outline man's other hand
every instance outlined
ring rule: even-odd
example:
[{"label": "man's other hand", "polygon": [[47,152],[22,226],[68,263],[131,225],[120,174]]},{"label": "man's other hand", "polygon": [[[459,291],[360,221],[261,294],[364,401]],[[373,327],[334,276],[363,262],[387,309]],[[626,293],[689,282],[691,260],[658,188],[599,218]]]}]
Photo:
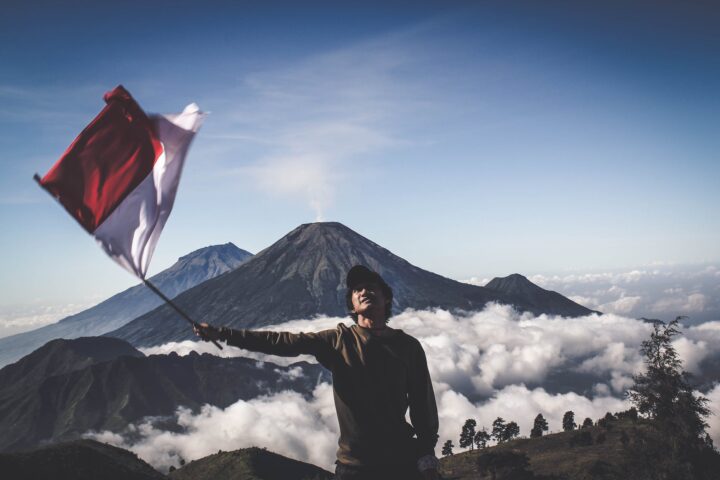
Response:
[{"label": "man's other hand", "polygon": [[215,326],[204,323],[194,323],[193,328],[195,334],[205,341],[216,341],[220,340],[220,336],[221,330]]}]

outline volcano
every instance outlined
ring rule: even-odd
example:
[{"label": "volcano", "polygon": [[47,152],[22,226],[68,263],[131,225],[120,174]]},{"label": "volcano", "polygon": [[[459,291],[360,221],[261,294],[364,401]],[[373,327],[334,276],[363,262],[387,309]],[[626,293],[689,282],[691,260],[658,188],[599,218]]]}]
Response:
[{"label": "volcano", "polygon": [[[351,265],[362,264],[380,273],[394,290],[393,311],[398,313],[408,308],[418,309],[481,310],[489,301],[510,304],[523,311],[571,316],[589,315],[592,311],[560,295],[562,301],[532,302],[520,295],[459,282],[419,268],[336,221],[301,225],[229,273],[207,281],[181,294],[174,300],[196,320],[236,328],[256,328],[319,315],[345,316],[345,276]],[[169,306],[161,306],[106,335],[123,339],[136,346],[149,346],[195,338],[187,324]]]}]

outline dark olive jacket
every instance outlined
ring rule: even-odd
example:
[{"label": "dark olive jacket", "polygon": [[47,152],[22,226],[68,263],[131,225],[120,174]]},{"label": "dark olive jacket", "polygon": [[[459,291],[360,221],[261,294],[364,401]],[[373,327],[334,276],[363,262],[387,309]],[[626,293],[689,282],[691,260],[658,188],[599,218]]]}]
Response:
[{"label": "dark olive jacket", "polygon": [[[346,465],[375,466],[411,462],[424,455],[433,454],[438,435],[438,418],[434,394],[424,351],[418,340],[400,330],[388,329],[384,335],[377,335],[362,327],[339,324],[336,329],[312,333],[298,333],[223,329],[223,338],[228,344],[249,350],[282,356],[314,355],[321,364],[332,372],[334,397],[340,430],[339,447],[337,453],[338,461]],[[405,415],[409,406],[411,425],[406,422]]]}]

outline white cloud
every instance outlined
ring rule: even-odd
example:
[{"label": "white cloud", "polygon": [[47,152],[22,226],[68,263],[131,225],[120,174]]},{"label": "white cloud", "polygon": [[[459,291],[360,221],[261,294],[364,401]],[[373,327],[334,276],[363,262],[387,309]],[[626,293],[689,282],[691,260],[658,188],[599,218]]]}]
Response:
[{"label": "white cloud", "polygon": [[560,431],[562,426],[562,418],[565,412],[571,410],[575,413],[576,424],[587,416],[595,420],[604,416],[607,411],[614,412],[625,410],[630,407],[627,402],[610,396],[601,396],[591,399],[572,393],[551,395],[541,388],[530,390],[523,385],[513,385],[500,390],[492,399],[481,404],[474,404],[457,392],[447,391],[437,395],[441,427],[439,444],[448,439],[452,439],[456,445],[462,425],[467,418],[475,418],[479,429],[483,427],[490,429],[493,421],[498,417],[518,423],[521,436],[529,436],[535,416],[540,412],[548,420],[550,431]]},{"label": "white cloud", "polygon": [[603,304],[599,306],[600,310],[601,311],[609,313],[623,314],[627,314],[633,311],[641,301],[641,296],[630,296],[624,297],[624,296],[616,300]]},{"label": "white cloud", "polygon": [[328,383],[317,385],[309,401],[298,393],[287,391],[246,401],[241,400],[223,410],[206,404],[197,415],[184,408],[179,408],[175,417],[183,432],[174,432],[157,429],[150,420],[132,427],[129,437],[140,438],[131,442],[121,435],[109,432],[87,433],[87,437],[110,443],[130,450],[158,469],[166,470],[172,465],[179,466],[180,458],[190,461],[215,453],[219,450],[231,450],[255,446],[265,447],[280,454],[327,468],[333,464],[339,431],[333,403],[332,388]]}]

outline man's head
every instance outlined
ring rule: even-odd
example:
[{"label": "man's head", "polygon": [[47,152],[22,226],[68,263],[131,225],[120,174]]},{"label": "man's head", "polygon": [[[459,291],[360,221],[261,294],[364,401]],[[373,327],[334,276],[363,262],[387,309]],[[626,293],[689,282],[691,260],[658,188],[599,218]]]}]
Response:
[{"label": "man's head", "polygon": [[376,321],[386,321],[391,316],[393,293],[390,287],[379,274],[361,265],[356,265],[349,270],[346,279],[347,290],[346,295],[346,305],[354,321],[358,323],[358,315],[371,318]]}]

